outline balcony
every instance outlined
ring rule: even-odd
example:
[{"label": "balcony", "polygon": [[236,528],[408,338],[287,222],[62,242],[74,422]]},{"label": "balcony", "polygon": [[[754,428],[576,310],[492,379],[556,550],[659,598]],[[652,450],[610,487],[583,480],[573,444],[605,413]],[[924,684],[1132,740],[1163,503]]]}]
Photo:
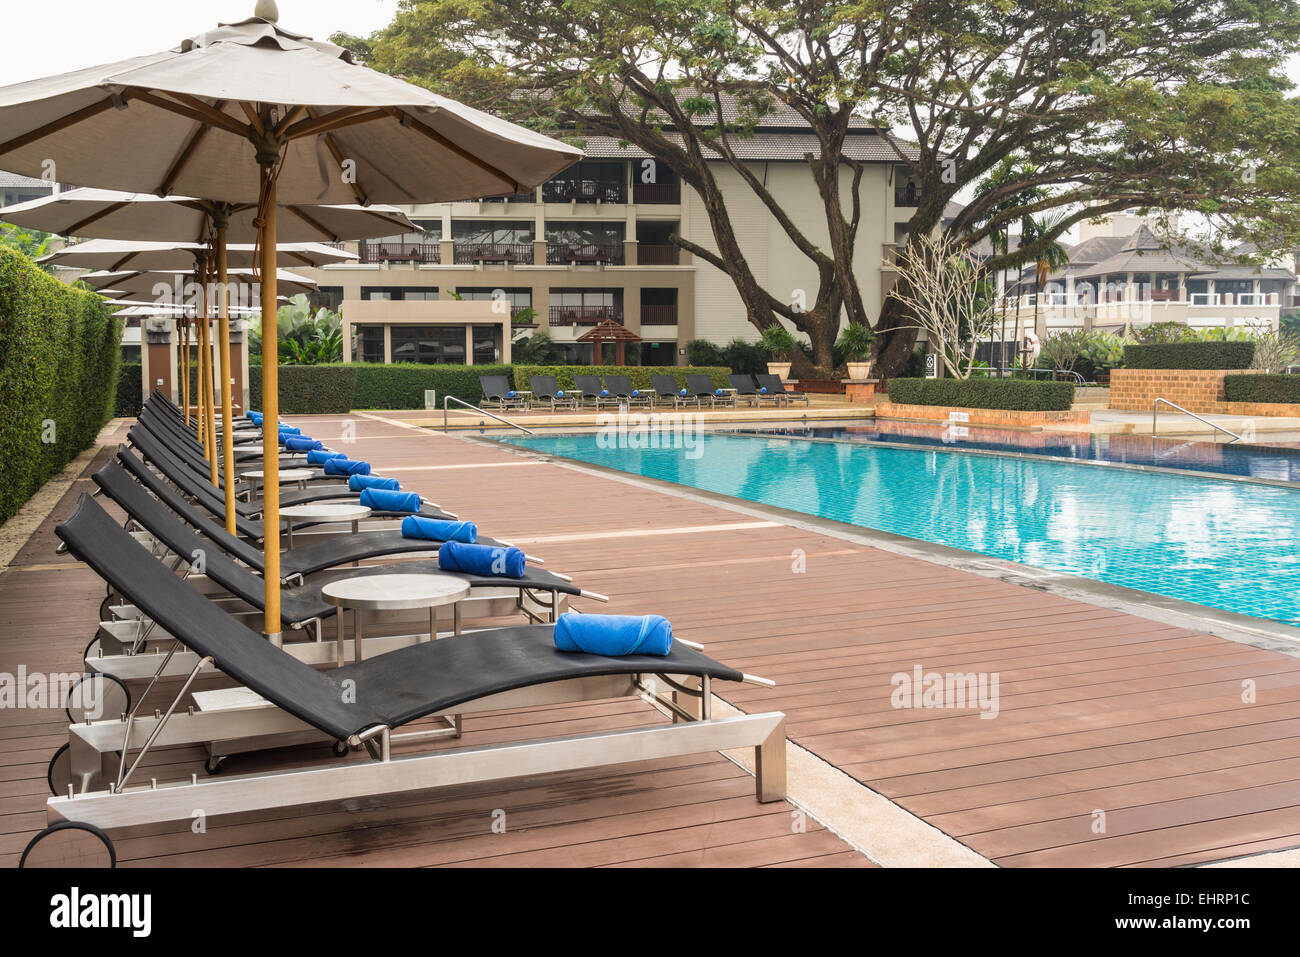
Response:
[{"label": "balcony", "polygon": [[623,181],[607,180],[551,180],[542,186],[542,202],[547,203],[598,203],[621,204],[626,202],[626,185]]},{"label": "balcony", "polygon": [[480,198],[481,202],[490,203],[531,203],[535,202],[535,194],[531,191],[528,192],[505,194]]},{"label": "balcony", "polygon": [[621,306],[592,305],[574,306],[559,306],[553,305],[549,307],[550,326],[594,326],[603,321],[611,319],[621,324],[624,320]]},{"label": "balcony", "polygon": [[641,326],[668,326],[677,324],[677,304],[662,304],[654,305],[642,304],[641,309]]},{"label": "balcony", "polygon": [[633,196],[635,204],[658,205],[671,205],[680,203],[681,190],[679,181],[671,183],[635,183],[633,189]]},{"label": "balcony", "polygon": [[440,264],[440,243],[402,243],[364,242],[358,243],[358,253],[361,263],[374,264],[389,262],[401,262],[421,264]]},{"label": "balcony", "polygon": [[644,266],[679,265],[679,247],[672,244],[651,244],[639,243],[637,249],[637,264]]},{"label": "balcony", "polygon": [[456,265],[472,265],[482,263],[515,264],[533,264],[533,243],[496,243],[456,242],[454,246],[454,261]]},{"label": "balcony", "polygon": [[594,265],[598,264],[609,265],[624,265],[624,248],[622,243],[592,244],[550,243],[547,247],[547,265]]},{"label": "balcony", "polygon": [[897,207],[918,207],[920,199],[920,191],[914,187],[910,188],[907,186],[894,186],[894,205]]}]

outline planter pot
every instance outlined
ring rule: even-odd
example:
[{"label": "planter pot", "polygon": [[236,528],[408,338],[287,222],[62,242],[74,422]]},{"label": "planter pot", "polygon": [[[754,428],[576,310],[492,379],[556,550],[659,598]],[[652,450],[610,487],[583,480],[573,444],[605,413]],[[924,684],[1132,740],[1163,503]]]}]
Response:
[{"label": "planter pot", "polygon": [[792,362],[768,362],[767,367],[768,373],[779,376],[783,381],[788,379],[792,366]]},{"label": "planter pot", "polygon": [[874,363],[872,360],[857,362],[850,362],[846,363],[848,376],[852,380],[863,380],[871,378],[871,373]]}]

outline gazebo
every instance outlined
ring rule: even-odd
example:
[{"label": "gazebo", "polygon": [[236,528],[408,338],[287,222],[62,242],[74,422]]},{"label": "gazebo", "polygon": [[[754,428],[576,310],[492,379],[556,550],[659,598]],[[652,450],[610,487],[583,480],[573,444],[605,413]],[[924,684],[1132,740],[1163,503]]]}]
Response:
[{"label": "gazebo", "polygon": [[612,319],[605,319],[593,328],[577,338],[577,342],[589,342],[593,344],[593,365],[602,365],[602,347],[604,343],[613,343],[615,347],[615,364],[619,366],[625,365],[625,347],[627,342],[641,342],[643,338]]}]

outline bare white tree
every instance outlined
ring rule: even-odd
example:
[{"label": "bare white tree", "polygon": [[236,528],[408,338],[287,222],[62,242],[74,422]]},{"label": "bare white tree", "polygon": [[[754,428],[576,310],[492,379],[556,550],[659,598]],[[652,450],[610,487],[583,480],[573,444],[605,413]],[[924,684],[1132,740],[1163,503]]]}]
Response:
[{"label": "bare white tree", "polygon": [[916,323],[913,327],[924,331],[950,375],[965,380],[970,375],[978,342],[989,335],[996,325],[996,314],[991,297],[981,285],[981,265],[977,257],[944,234],[933,234],[916,238],[900,251],[894,264],[898,274],[898,282],[893,292]]}]

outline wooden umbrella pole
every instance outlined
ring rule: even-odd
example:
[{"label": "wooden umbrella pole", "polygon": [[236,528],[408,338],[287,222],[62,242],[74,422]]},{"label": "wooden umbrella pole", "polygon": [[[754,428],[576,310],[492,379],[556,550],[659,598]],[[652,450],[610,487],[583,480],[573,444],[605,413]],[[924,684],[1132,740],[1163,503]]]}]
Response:
[{"label": "wooden umbrella pole", "polygon": [[194,337],[196,341],[195,367],[194,372],[195,379],[194,388],[196,399],[197,415],[196,426],[205,459],[211,457],[207,442],[205,392],[204,385],[204,367],[205,337],[203,325],[203,294],[201,290],[195,312],[195,326]]},{"label": "wooden umbrella pole", "polygon": [[220,487],[219,458],[216,439],[216,422],[214,385],[213,332],[210,317],[210,304],[209,293],[213,272],[211,258],[205,258],[203,273],[204,297],[204,308],[203,323],[206,337],[204,390],[205,388],[207,413],[206,430],[211,483],[215,487]]},{"label": "wooden umbrella pole", "polygon": [[190,410],[189,385],[189,346],[188,342],[189,330],[188,320],[182,310],[178,319],[180,354],[178,363],[181,393],[180,398],[187,427],[191,420]]},{"label": "wooden umbrella pole", "polygon": [[224,214],[217,220],[216,239],[216,263],[219,303],[219,345],[220,367],[223,384],[222,393],[222,409],[223,421],[222,446],[225,501],[225,519],[227,530],[233,536],[236,532],[235,519],[236,515],[235,496],[233,435],[233,402],[231,392],[231,374],[227,250],[227,221]]},{"label": "wooden umbrella pole", "polygon": [[280,534],[279,495],[277,285],[276,262],[277,220],[275,167],[264,162],[262,166],[264,181],[259,227],[262,341],[262,393],[264,473],[263,490],[265,625],[267,637],[277,646],[281,644],[280,603]]}]

